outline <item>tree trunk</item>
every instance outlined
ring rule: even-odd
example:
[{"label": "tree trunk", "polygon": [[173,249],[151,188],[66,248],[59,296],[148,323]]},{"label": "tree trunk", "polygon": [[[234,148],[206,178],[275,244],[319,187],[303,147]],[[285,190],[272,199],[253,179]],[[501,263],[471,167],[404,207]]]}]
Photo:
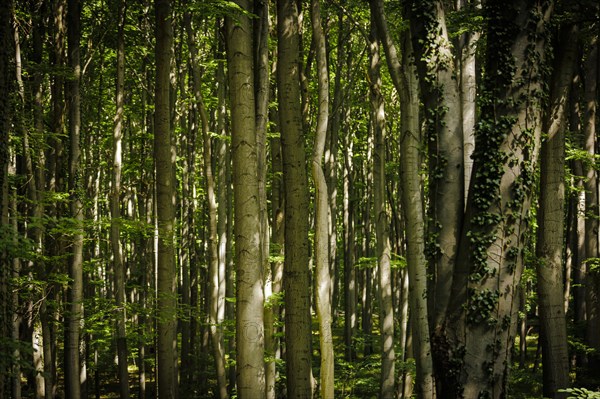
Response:
[{"label": "tree trunk", "polygon": [[[460,77],[459,81],[460,105],[462,124],[463,139],[464,189],[464,204],[468,196],[469,186],[471,178],[473,163],[472,155],[474,150],[475,144],[476,106],[477,82],[477,62],[476,55],[478,42],[481,36],[480,32],[473,31],[464,33],[459,37],[458,45]],[[469,12],[468,8],[481,8],[481,0],[457,0],[457,9]]]},{"label": "tree trunk", "polygon": [[210,304],[209,320],[213,353],[218,384],[219,398],[224,399],[228,397],[225,365],[225,356],[223,344],[222,329],[219,310],[223,305],[225,298],[220,295],[223,283],[219,265],[219,249],[217,217],[218,212],[215,191],[216,183],[213,171],[212,141],[210,136],[208,116],[201,90],[201,73],[197,58],[197,50],[195,44],[196,39],[192,29],[191,16],[187,12],[184,17],[188,46],[190,53],[190,61],[192,65],[193,89],[195,102],[200,116],[200,124],[202,133],[204,162],[203,169],[206,186],[206,191],[208,206],[208,249]]},{"label": "tree trunk", "polygon": [[432,2],[415,1],[408,7],[412,38],[419,75],[419,81],[425,109],[429,164],[430,225],[427,251],[434,268],[434,280],[429,298],[433,331],[440,331],[451,294],[452,279],[461,228],[464,203],[463,139],[460,94],[456,77],[455,62],[447,31],[445,11],[441,0]]},{"label": "tree trunk", "polygon": [[563,259],[565,191],[564,171],[565,165],[565,132],[566,108],[574,68],[578,39],[578,30],[576,26],[564,27],[560,35],[552,80],[549,108],[546,112],[543,131],[548,134],[541,148],[540,193],[538,219],[539,226],[536,253],[538,258],[537,269],[538,295],[540,316],[544,382],[544,396],[553,397],[567,397],[564,393],[560,394],[557,390],[567,388],[569,384],[569,364],[566,322],[563,296],[556,294],[563,292]]},{"label": "tree trunk", "polygon": [[[229,72],[232,130],[233,182],[234,200],[234,227],[237,270],[236,279],[237,291],[236,295],[237,391],[240,399],[251,398],[265,398],[264,335],[264,314],[263,265],[261,257],[261,236],[256,128],[255,109],[255,91],[254,87],[252,26],[249,17],[240,15],[234,19],[230,17],[227,20],[227,55]],[[252,12],[252,2],[245,0],[237,0],[236,4],[246,11]]]},{"label": "tree trunk", "polygon": [[275,399],[275,387],[277,374],[273,348],[275,337],[273,307],[269,304],[273,299],[273,279],[269,259],[270,248],[269,217],[267,206],[267,171],[268,167],[267,160],[266,146],[269,115],[270,82],[269,75],[269,37],[270,33],[269,10],[269,1],[255,1],[255,13],[258,17],[254,19],[254,37],[255,49],[254,60],[256,112],[255,119],[257,147],[259,206],[260,238],[261,248],[261,258],[264,276],[264,297],[267,304],[264,311],[265,325],[265,362],[266,399]]},{"label": "tree trunk", "polygon": [[70,140],[69,171],[70,210],[71,216],[75,221],[75,230],[72,236],[71,255],[69,262],[69,277],[71,281],[67,294],[68,312],[65,318],[65,372],[65,393],[67,399],[79,399],[81,395],[80,368],[80,344],[81,322],[83,314],[83,202],[82,172],[80,142],[81,117],[80,110],[80,82],[81,76],[80,53],[80,0],[68,0],[68,59],[73,75],[68,84],[69,100],[69,134]]},{"label": "tree trunk", "polygon": [[380,398],[385,399],[393,399],[395,394],[395,362],[394,339],[394,315],[392,295],[391,250],[389,235],[389,218],[387,210],[386,181],[385,167],[386,163],[386,152],[385,148],[386,138],[385,112],[383,97],[381,91],[382,81],[380,71],[381,65],[378,39],[373,15],[371,21],[370,54],[371,59],[369,73],[371,85],[371,116],[375,150],[373,160],[374,190],[374,200],[379,280],[379,303],[380,313],[379,320],[381,336],[381,367]]},{"label": "tree trunk", "polygon": [[113,165],[111,203],[111,223],[110,238],[112,250],[115,279],[115,303],[117,311],[116,322],[118,365],[119,388],[121,399],[129,398],[128,357],[126,326],[125,268],[123,258],[123,251],[120,238],[121,218],[120,205],[122,166],[122,150],[124,103],[125,47],[124,31],[125,19],[125,0],[120,0],[118,6],[118,23],[116,73],[116,114],[114,120],[113,143]]},{"label": "tree trunk", "polygon": [[156,205],[158,233],[157,268],[157,344],[158,394],[160,398],[173,399],[178,397],[177,366],[177,329],[176,294],[177,280],[176,276],[174,231],[175,213],[175,149],[172,143],[171,133],[170,88],[170,69],[173,33],[172,32],[171,7],[170,0],[155,0],[156,32],[156,43],[155,54],[156,60],[154,140],[154,150],[156,189],[157,194]]},{"label": "tree trunk", "polygon": [[[586,336],[586,342],[593,348],[600,351],[600,307],[600,273],[593,271],[600,257],[600,251],[598,238],[600,212],[599,207],[597,172],[593,162],[589,162],[586,173],[585,185],[585,196],[586,210],[585,231],[586,273],[587,277],[585,282],[586,288],[586,309],[587,313]],[[584,89],[584,111],[583,120],[585,148],[590,160],[594,159],[596,152],[596,112],[598,69],[598,37],[594,36],[585,64]],[[600,365],[600,355],[596,354],[590,357],[590,370],[596,370]]]},{"label": "tree trunk", "polygon": [[328,237],[328,194],[327,185],[322,165],[329,112],[329,87],[325,37],[322,26],[319,0],[311,0],[311,19],[316,51],[318,86],[318,107],[317,122],[312,159],[312,173],[316,190],[315,243],[316,277],[316,306],[319,323],[321,358],[320,380],[321,398],[326,399],[334,399],[334,366],[333,339],[331,327],[331,279],[329,267]]},{"label": "tree trunk", "polygon": [[409,300],[411,312],[412,334],[414,338],[414,351],[417,367],[416,390],[422,398],[434,398],[433,364],[431,357],[431,350],[426,299],[426,270],[423,201],[419,172],[420,158],[419,153],[421,145],[418,112],[418,102],[416,72],[412,65],[412,47],[408,38],[404,38],[405,52],[401,63],[384,17],[383,0],[370,0],[371,8],[385,52],[389,70],[396,90],[400,93],[402,121],[401,128],[401,168],[402,190],[402,207],[406,221],[407,251],[407,264],[409,279]]},{"label": "tree trunk", "polygon": [[312,398],[311,339],[311,308],[308,227],[308,184],[306,170],[306,159],[302,120],[299,67],[300,31],[298,16],[298,3],[293,0],[278,0],[277,5],[278,57],[277,74],[279,113],[279,126],[281,132],[284,200],[284,236],[285,248],[283,284],[285,296],[285,348],[287,397],[304,398]]},{"label": "tree trunk", "polygon": [[[230,172],[231,167],[230,156],[230,147],[228,139],[228,130],[226,124],[227,113],[226,106],[226,88],[225,69],[223,63],[219,63],[216,73],[217,95],[217,102],[218,106],[216,118],[216,132],[219,138],[218,145],[218,159],[217,166],[218,170],[217,185],[218,210],[217,221],[217,231],[219,239],[219,262],[218,266],[220,282],[218,297],[224,299],[227,295],[227,286],[233,273],[230,263],[231,257],[231,216],[230,185],[231,181]],[[233,304],[223,301],[219,302],[217,313],[217,321],[223,330],[222,324],[225,319],[233,320]],[[216,34],[218,38],[218,56],[223,57],[224,40],[220,23],[218,20]],[[230,372],[233,376],[230,384],[232,389],[235,384],[235,372]],[[231,353],[234,340],[230,339],[228,349]],[[231,364],[230,369],[235,371],[235,366]],[[221,334],[222,344],[224,346],[223,334]]]},{"label": "tree trunk", "polygon": [[[544,78],[540,69],[544,62],[544,35],[545,23],[553,7],[543,8],[522,0],[517,0],[509,3],[498,1],[487,2],[485,11],[488,18],[486,71],[488,75],[481,96],[485,101],[481,109],[481,121],[478,125],[472,180],[454,278],[446,328],[438,338],[435,349],[443,360],[439,362],[446,371],[443,376],[443,396],[454,396],[461,393],[466,398],[486,397],[499,398],[505,395],[508,372],[517,322],[519,287],[523,265],[523,254],[529,219],[529,210],[541,130],[540,115],[542,90],[539,84]],[[528,101],[513,101],[524,97]]]},{"label": "tree trunk", "polygon": [[[9,97],[3,94],[0,98],[0,223],[3,227],[8,225],[8,174],[9,152],[9,133],[11,126],[11,107]],[[12,88],[11,57],[12,37],[11,33],[13,1],[9,0],[0,4],[0,92],[9,93]],[[9,295],[10,267],[8,263],[7,247],[3,247],[0,251],[0,337],[10,337],[9,321],[11,314]],[[10,369],[10,362],[0,360],[0,397],[8,397],[10,393],[9,383]],[[10,348],[8,340],[1,340],[0,345],[0,352],[6,354],[10,353]]]}]

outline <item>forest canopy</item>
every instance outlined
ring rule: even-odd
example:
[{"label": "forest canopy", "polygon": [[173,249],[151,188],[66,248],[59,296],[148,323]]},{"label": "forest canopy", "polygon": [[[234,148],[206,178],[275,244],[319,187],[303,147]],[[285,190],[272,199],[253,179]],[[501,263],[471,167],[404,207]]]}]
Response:
[{"label": "forest canopy", "polygon": [[600,4],[593,0],[368,0],[153,0],[1,0],[0,17],[0,398],[264,398],[600,398],[600,203],[597,153]]}]

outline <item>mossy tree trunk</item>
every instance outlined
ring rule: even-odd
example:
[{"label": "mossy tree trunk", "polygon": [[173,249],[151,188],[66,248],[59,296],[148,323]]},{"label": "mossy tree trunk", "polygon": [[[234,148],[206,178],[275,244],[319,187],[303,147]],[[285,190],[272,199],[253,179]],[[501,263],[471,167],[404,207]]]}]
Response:
[{"label": "mossy tree trunk", "polygon": [[534,4],[521,0],[509,1],[488,1],[484,7],[487,20],[487,40],[486,78],[481,96],[481,121],[476,132],[476,144],[472,179],[454,277],[450,302],[444,331],[437,338],[435,349],[448,371],[443,376],[443,396],[452,396],[501,398],[506,394],[507,380],[519,306],[519,289],[530,216],[529,211],[540,142],[544,52],[546,23],[552,10],[552,3]]}]

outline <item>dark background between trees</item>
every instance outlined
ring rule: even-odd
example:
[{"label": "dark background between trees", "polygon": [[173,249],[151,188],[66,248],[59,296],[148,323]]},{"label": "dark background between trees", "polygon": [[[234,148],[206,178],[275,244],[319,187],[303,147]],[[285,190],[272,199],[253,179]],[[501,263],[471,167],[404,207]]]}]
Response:
[{"label": "dark background between trees", "polygon": [[0,398],[343,398],[463,398],[592,397],[600,385],[600,269],[597,137],[599,3],[595,1],[458,0],[451,1],[187,0],[2,0],[0,8]]}]

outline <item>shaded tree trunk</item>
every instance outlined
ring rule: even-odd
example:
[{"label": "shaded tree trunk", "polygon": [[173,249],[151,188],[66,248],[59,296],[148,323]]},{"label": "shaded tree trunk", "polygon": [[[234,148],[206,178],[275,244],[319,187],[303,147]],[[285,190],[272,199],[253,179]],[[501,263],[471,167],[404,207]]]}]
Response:
[{"label": "shaded tree trunk", "polygon": [[155,56],[156,60],[154,138],[154,151],[156,191],[156,212],[158,231],[156,288],[157,296],[157,369],[158,396],[162,398],[173,399],[178,397],[177,367],[177,303],[176,296],[177,278],[175,259],[174,225],[175,219],[175,149],[172,142],[171,131],[170,67],[173,35],[172,31],[171,8],[171,0],[155,0],[156,34]]},{"label": "shaded tree trunk", "polygon": [[[586,278],[585,284],[586,288],[586,311],[587,315],[586,334],[586,342],[596,350],[600,350],[600,306],[600,275],[592,270],[600,257],[599,239],[600,217],[598,190],[598,181],[597,172],[592,162],[589,162],[586,172],[586,179],[584,179],[586,212],[585,226]],[[590,45],[588,56],[584,66],[584,86],[583,101],[584,105],[583,122],[585,149],[590,160],[595,159],[597,142],[596,135],[596,112],[598,69],[598,37],[594,36]],[[600,364],[600,355],[591,355],[590,370],[595,370]]]},{"label": "shaded tree trunk", "polygon": [[433,331],[441,329],[451,293],[452,279],[462,221],[462,213],[464,206],[463,140],[460,93],[456,77],[455,62],[447,31],[445,12],[442,1],[426,2],[416,1],[407,7],[411,25],[411,32],[425,112],[426,136],[429,149],[429,187],[430,205],[428,209],[431,220],[428,232],[428,244],[427,251],[434,269],[434,280],[429,298]]},{"label": "shaded tree trunk", "polygon": [[80,348],[81,320],[83,316],[83,226],[83,200],[84,190],[82,186],[82,172],[80,142],[81,116],[80,109],[80,85],[81,75],[80,52],[80,0],[68,0],[68,60],[73,76],[68,82],[69,104],[69,137],[70,141],[69,158],[70,215],[76,221],[75,230],[71,238],[72,242],[68,273],[71,280],[67,294],[68,312],[65,318],[65,373],[65,393],[67,399],[77,399],[81,397],[80,371]]},{"label": "shaded tree trunk", "polygon": [[412,48],[409,37],[404,38],[405,53],[401,63],[394,43],[390,34],[384,14],[383,0],[371,0],[371,11],[374,16],[394,86],[401,96],[401,168],[402,190],[402,208],[406,222],[407,250],[406,254],[409,279],[409,300],[411,312],[411,324],[415,357],[417,366],[416,390],[424,398],[434,398],[433,364],[431,354],[426,296],[426,270],[423,202],[419,170],[420,158],[419,154],[421,143],[418,112],[418,84],[412,58]]},{"label": "shaded tree trunk", "polygon": [[371,85],[371,120],[374,137],[373,173],[374,177],[374,200],[376,231],[379,284],[379,305],[380,313],[379,320],[381,336],[381,365],[380,398],[385,399],[393,399],[395,394],[395,362],[394,339],[394,315],[392,295],[391,250],[389,235],[389,218],[387,210],[386,191],[386,152],[385,148],[386,138],[385,111],[383,97],[381,91],[382,81],[380,71],[381,65],[379,49],[379,43],[374,19],[372,15],[371,20],[370,55],[371,59],[369,73]]},{"label": "shaded tree trunk", "polygon": [[560,35],[552,80],[549,108],[546,112],[543,131],[548,134],[541,148],[540,193],[538,219],[539,226],[536,253],[538,259],[537,270],[538,295],[540,316],[544,382],[544,396],[555,397],[567,397],[564,393],[560,394],[557,390],[567,388],[569,384],[569,362],[567,342],[567,331],[563,296],[556,294],[563,292],[563,254],[565,207],[565,133],[566,109],[574,67],[578,40],[578,30],[576,26],[564,27]]}]

